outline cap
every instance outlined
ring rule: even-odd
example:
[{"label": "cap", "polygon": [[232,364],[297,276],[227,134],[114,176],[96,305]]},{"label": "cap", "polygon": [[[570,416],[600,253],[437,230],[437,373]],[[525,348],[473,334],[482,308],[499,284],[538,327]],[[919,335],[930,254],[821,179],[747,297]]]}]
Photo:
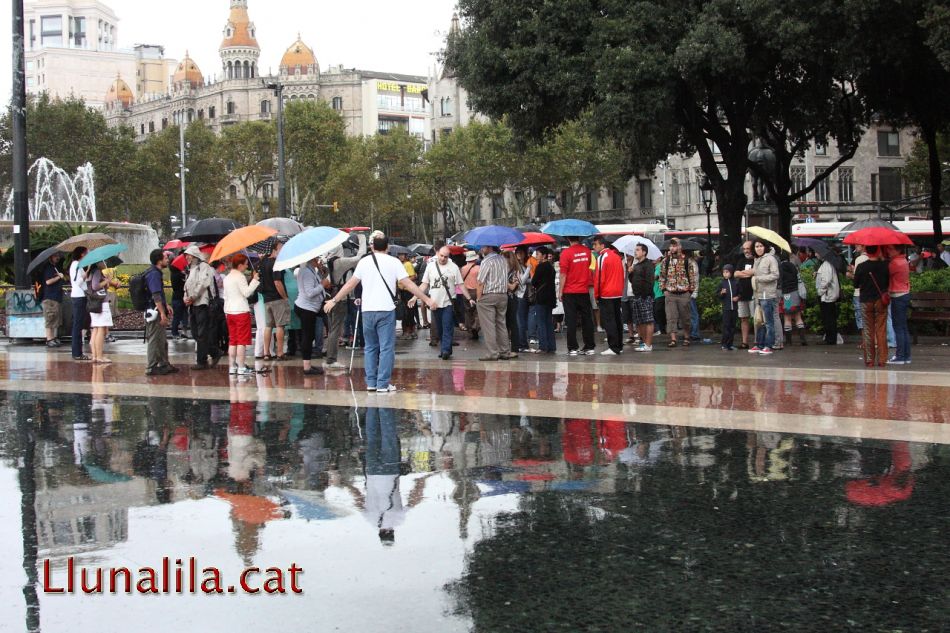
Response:
[{"label": "cap", "polygon": [[466,251],[465,257],[466,261],[467,262],[471,262],[476,261],[478,257],[477,255],[478,254],[473,251]]}]

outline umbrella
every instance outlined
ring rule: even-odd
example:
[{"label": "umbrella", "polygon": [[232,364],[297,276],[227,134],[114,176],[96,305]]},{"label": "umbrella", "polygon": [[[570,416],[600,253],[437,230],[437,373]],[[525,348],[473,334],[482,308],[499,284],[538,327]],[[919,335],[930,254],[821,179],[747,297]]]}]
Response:
[{"label": "umbrella", "polygon": [[787,252],[791,253],[791,247],[787,241],[776,232],[759,226],[752,226],[747,228],[747,233],[751,235],[767,241]]},{"label": "umbrella", "polygon": [[418,243],[414,244],[409,244],[409,250],[419,255],[434,255],[435,251],[433,245],[427,244]]},{"label": "umbrella", "polygon": [[267,227],[275,230],[277,234],[284,235],[288,237],[294,236],[305,230],[305,227],[297,221],[289,218],[276,217],[263,220],[257,223],[257,226]]},{"label": "umbrella", "polygon": [[62,252],[69,252],[78,247],[83,247],[87,249],[92,250],[105,245],[117,243],[115,239],[107,235],[100,233],[88,233],[80,235],[74,236],[65,240],[55,247]]},{"label": "umbrella", "polygon": [[107,260],[127,250],[127,246],[120,244],[109,244],[90,251],[87,255],[80,260],[79,267],[84,268]]},{"label": "umbrella", "polygon": [[394,256],[403,255],[410,256],[414,254],[409,248],[394,244],[389,246],[388,253],[389,255]]},{"label": "umbrella", "polygon": [[[683,251],[698,251],[702,250],[702,246],[698,243],[694,241],[680,239],[679,243]],[[661,250],[665,251],[669,249],[672,240],[668,240],[663,243]]]},{"label": "umbrella", "polygon": [[173,236],[174,238],[178,239],[184,234],[188,232],[198,221],[194,219],[193,221],[182,227],[177,230]]},{"label": "umbrella", "polygon": [[209,218],[196,221],[191,224],[179,234],[175,236],[179,239],[194,242],[217,242],[232,232],[242,226],[233,220],[224,218]]},{"label": "umbrella", "polygon": [[106,260],[106,268],[115,268],[118,266],[123,264],[123,260],[117,256],[113,256]]},{"label": "umbrella", "polygon": [[291,238],[282,248],[275,263],[274,270],[279,271],[289,269],[305,263],[319,256],[326,254],[338,246],[342,245],[348,238],[348,234],[335,228],[324,226],[309,229]]},{"label": "umbrella", "polygon": [[810,238],[797,238],[792,241],[798,246],[809,248],[816,252],[821,259],[830,262],[834,268],[840,272],[844,272],[846,267],[843,259],[831,247],[828,243],[818,239]]},{"label": "umbrella", "polygon": [[799,247],[808,248],[817,251],[824,246],[827,246],[827,243],[820,239],[814,238],[792,238],[793,245]]},{"label": "umbrella", "polygon": [[518,246],[534,246],[550,244],[555,244],[557,240],[553,237],[539,232],[525,232],[524,235],[525,235],[524,239],[517,243],[504,245],[504,248],[514,248]]},{"label": "umbrella", "polygon": [[884,227],[867,227],[854,232],[848,235],[843,241],[844,244],[853,245],[875,246],[896,245],[913,245],[912,240],[901,232]]},{"label": "umbrella", "polygon": [[882,227],[897,231],[897,227],[888,221],[878,218],[870,218],[853,222],[844,226],[836,235],[837,239],[842,239],[852,233],[865,228],[876,227]]},{"label": "umbrella", "polygon": [[186,242],[179,239],[172,239],[163,246],[163,250],[174,250],[186,248],[190,245],[190,242]]},{"label": "umbrella", "polygon": [[660,250],[651,240],[635,235],[625,235],[616,240],[612,245],[619,251],[632,256],[635,254],[635,247],[639,244],[647,246],[647,259],[653,261],[663,256]]},{"label": "umbrella", "polygon": [[462,246],[456,245],[450,245],[449,248],[450,255],[463,255],[466,249]]},{"label": "umbrella", "polygon": [[180,254],[170,263],[170,267],[171,266],[183,273],[187,266],[187,261],[184,254]]},{"label": "umbrella", "polygon": [[352,227],[340,229],[348,233],[359,232],[364,232],[372,230],[371,227],[358,226],[356,227]]},{"label": "umbrella", "polygon": [[467,232],[464,237],[464,241],[471,244],[476,244],[482,246],[500,247],[506,244],[519,243],[525,238],[523,233],[510,227],[491,225],[479,227]]},{"label": "umbrella", "polygon": [[50,257],[61,252],[58,248],[54,246],[46,249],[31,261],[27,269],[27,274],[29,275],[40,266],[47,262]]},{"label": "umbrella", "polygon": [[221,240],[214,249],[209,259],[211,261],[218,261],[228,256],[246,249],[250,246],[268,238],[272,237],[278,233],[278,229],[272,227],[259,225],[248,226],[236,229]]},{"label": "umbrella", "polygon": [[345,510],[335,508],[325,499],[321,493],[305,490],[294,490],[280,489],[281,495],[295,507],[297,517],[307,520],[331,520],[346,514]]},{"label": "umbrella", "polygon": [[541,233],[541,228],[536,225],[529,224],[527,225],[516,227],[515,226],[516,230],[520,231],[524,233]]},{"label": "umbrella", "polygon": [[599,233],[597,227],[591,223],[586,221],[574,219],[566,219],[549,222],[541,228],[541,232],[551,235],[566,237],[587,237],[595,235]]}]

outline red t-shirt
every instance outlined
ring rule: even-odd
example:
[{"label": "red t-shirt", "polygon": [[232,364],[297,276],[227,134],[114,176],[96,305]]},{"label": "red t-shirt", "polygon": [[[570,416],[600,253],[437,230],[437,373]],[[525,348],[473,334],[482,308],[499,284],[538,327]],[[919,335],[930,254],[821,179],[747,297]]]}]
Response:
[{"label": "red t-shirt", "polygon": [[589,249],[577,243],[561,252],[559,261],[560,271],[565,277],[564,287],[561,291],[565,294],[587,294],[591,281],[591,269],[592,255]]}]

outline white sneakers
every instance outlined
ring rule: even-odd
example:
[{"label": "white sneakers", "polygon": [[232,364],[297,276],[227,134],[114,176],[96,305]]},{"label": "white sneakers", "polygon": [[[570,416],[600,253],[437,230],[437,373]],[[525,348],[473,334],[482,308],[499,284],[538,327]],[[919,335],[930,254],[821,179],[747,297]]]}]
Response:
[{"label": "white sneakers", "polygon": [[607,349],[601,352],[600,351],[600,355],[605,356],[614,356],[619,355],[611,349],[607,347]]},{"label": "white sneakers", "polygon": [[652,352],[654,347],[643,344],[641,344],[633,350],[636,352]]}]

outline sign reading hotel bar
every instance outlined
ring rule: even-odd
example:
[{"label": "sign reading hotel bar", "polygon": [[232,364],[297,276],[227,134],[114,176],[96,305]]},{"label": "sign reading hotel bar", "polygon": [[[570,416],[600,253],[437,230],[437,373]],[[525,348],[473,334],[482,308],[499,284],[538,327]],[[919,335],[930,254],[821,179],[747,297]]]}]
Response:
[{"label": "sign reading hotel bar", "polygon": [[420,94],[425,87],[426,86],[411,84],[401,84],[393,82],[389,82],[377,81],[377,88],[379,92],[389,92],[400,93],[403,87],[408,94]]}]

